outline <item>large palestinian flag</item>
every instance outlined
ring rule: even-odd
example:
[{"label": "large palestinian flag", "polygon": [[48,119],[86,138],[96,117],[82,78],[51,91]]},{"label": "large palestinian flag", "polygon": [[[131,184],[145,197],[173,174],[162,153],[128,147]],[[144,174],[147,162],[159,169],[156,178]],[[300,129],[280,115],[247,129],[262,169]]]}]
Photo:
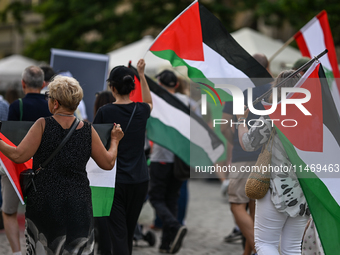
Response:
[{"label": "large palestinian flag", "polygon": [[337,108],[338,112],[340,112],[340,93],[339,95],[340,87],[340,76],[336,54],[332,35],[326,11],[324,10],[321,12],[311,20],[297,33],[294,36],[302,55],[308,57],[312,58],[320,53],[326,49],[328,49],[328,54],[321,58],[320,57],[320,62],[322,63],[331,91],[333,98]]},{"label": "large palestinian flag", "polygon": [[[147,123],[147,137],[152,141],[166,148],[171,151],[181,159],[188,165],[195,166],[212,166],[224,152],[225,148],[223,143],[209,126],[204,122],[202,118],[197,116],[194,112],[191,112],[188,106],[175,96],[171,94],[147,76],[146,77],[151,93],[153,105],[153,109]],[[136,73],[135,82],[137,87],[136,91],[131,99],[134,101],[141,101],[139,78]],[[137,70],[130,66],[135,72]]]},{"label": "large palestinian flag", "polygon": [[[270,115],[270,119],[278,119],[281,121],[275,121],[277,131],[290,160],[294,166],[313,218],[324,250],[326,255],[338,254],[340,249],[340,191],[339,186],[340,168],[340,123],[336,109],[321,64],[314,63],[308,70],[295,87],[305,88],[309,90],[311,94],[311,99],[303,105],[312,115],[305,115],[293,104],[287,104],[287,113],[284,117],[280,113],[280,105],[274,113]],[[291,99],[304,98],[304,95],[300,93],[294,93],[286,97]],[[268,103],[264,107],[269,108]],[[293,126],[297,123],[296,127],[286,127]],[[286,120],[281,124],[282,119]]]},{"label": "large palestinian flag", "polygon": [[213,91],[215,99],[221,101],[228,101],[231,99],[230,92],[219,89],[214,90],[216,84],[230,84],[238,86],[242,91],[247,88],[257,85],[261,85],[269,81],[248,78],[271,78],[270,74],[234,40],[218,19],[203,6],[195,0],[191,5],[175,18],[157,37],[154,42],[150,47],[150,51],[157,56],[164,59],[169,60],[174,67],[181,66],[186,66],[188,69],[188,76],[195,82],[199,83],[202,90]]}]

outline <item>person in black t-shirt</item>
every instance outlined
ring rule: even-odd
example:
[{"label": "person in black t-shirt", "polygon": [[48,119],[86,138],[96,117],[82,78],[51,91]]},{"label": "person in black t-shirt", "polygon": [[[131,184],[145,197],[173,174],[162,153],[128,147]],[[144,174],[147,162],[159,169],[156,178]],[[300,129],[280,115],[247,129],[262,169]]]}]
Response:
[{"label": "person in black t-shirt", "polygon": [[109,85],[116,102],[104,106],[99,109],[94,120],[93,124],[108,123],[120,123],[125,134],[118,147],[117,168],[115,191],[115,195],[110,215],[107,219],[108,223],[111,241],[111,254],[127,255],[132,253],[133,235],[137,221],[148,191],[149,176],[144,151],[144,147],[146,124],[152,109],[152,100],[150,91],[144,75],[145,63],[143,59],[138,60],[137,69],[140,79],[143,103],[135,103],[130,100],[129,94],[135,88],[134,77],[134,72],[130,69],[124,66],[118,66],[112,69],[108,79]]}]

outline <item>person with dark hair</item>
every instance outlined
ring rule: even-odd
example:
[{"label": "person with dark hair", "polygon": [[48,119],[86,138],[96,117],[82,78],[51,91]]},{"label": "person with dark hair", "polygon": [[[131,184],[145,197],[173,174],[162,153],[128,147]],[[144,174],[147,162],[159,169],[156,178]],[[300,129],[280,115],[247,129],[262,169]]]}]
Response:
[{"label": "person with dark hair", "polygon": [[[176,178],[174,174],[174,168],[175,156],[172,152],[161,146],[155,143],[153,146],[150,158],[150,177],[149,200],[157,215],[162,220],[162,233],[161,244],[159,248],[159,252],[164,253],[169,253],[173,254],[178,252],[181,248],[182,242],[187,232],[187,228],[180,223],[177,218],[178,210],[178,199],[183,181]],[[182,101],[185,105],[189,106],[189,98],[185,95],[179,93],[175,93],[175,90],[178,85],[178,80],[175,74],[169,70],[165,70],[156,76],[161,87]]]},{"label": "person with dark hair", "polygon": [[[9,106],[8,119],[10,121],[35,121],[41,117],[45,117],[52,116],[48,108],[48,104],[44,95],[40,93],[41,90],[44,86],[44,72],[37,66],[30,66],[25,69],[22,75],[22,87],[25,94],[24,98],[16,100]],[[17,219],[17,211],[19,203],[19,199],[14,189],[7,176],[3,175],[1,179],[3,202],[2,208],[5,231],[14,255],[21,255],[20,239],[19,238],[19,227]]]},{"label": "person with dark hair", "polygon": [[52,67],[48,65],[45,64],[43,65],[38,66],[43,70],[44,74],[44,78],[45,84],[42,90],[41,91],[42,95],[43,94],[47,91],[47,87],[49,83],[50,83],[52,79],[56,74]]},{"label": "person with dark hair", "polygon": [[[301,243],[304,230],[310,214],[306,200],[301,188],[297,177],[294,171],[271,171],[270,187],[266,195],[261,199],[256,199],[255,222],[255,244],[256,250],[259,255],[276,255],[301,254]],[[277,166],[286,166],[290,169],[291,163],[283,146],[268,116],[262,116],[248,129],[248,125],[238,125],[238,136],[239,142],[243,150],[248,151],[254,151],[259,149],[269,141],[271,136],[273,136],[271,148],[272,155],[270,165],[274,167]],[[295,71],[287,70],[280,73],[274,82],[273,87],[276,87],[281,81],[285,79]],[[294,87],[302,76],[298,74],[289,79],[283,86],[286,87]],[[249,112],[249,108],[243,115],[237,115],[238,122],[247,118]],[[273,93],[267,101],[272,102]],[[280,102],[280,87],[277,94]],[[279,253],[279,243],[281,251]]]},{"label": "person with dark hair", "polygon": [[109,103],[112,103],[116,101],[114,97],[113,96],[111,91],[106,90],[104,91],[103,91],[96,93],[96,97],[94,105],[94,116],[95,116],[99,108]]},{"label": "person with dark hair", "polygon": [[119,122],[125,134],[119,145],[118,150],[116,173],[115,194],[110,214],[107,218],[111,241],[111,254],[124,255],[130,255],[132,252],[133,236],[137,221],[147,194],[149,179],[149,175],[144,150],[146,124],[152,109],[152,100],[150,91],[144,74],[145,64],[144,60],[140,59],[137,65],[137,69],[140,79],[143,103],[137,102],[137,103],[130,101],[130,94],[135,88],[134,78],[135,74],[131,69],[124,66],[118,66],[112,69],[107,80],[112,93],[116,100],[114,103],[103,106],[98,110],[93,122],[95,124]]},{"label": "person with dark hair", "polygon": [[44,74],[44,80],[46,84],[47,82],[46,86],[48,86],[48,83],[52,81],[51,80],[55,75],[56,74],[52,67],[48,65],[42,65],[39,67],[43,70]]}]

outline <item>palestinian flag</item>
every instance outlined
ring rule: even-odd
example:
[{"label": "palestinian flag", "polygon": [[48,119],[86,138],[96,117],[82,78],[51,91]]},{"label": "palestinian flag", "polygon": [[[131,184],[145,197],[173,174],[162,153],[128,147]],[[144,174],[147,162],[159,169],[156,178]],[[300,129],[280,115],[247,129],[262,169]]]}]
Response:
[{"label": "palestinian flag", "polygon": [[[168,149],[176,155],[188,165],[195,166],[209,166],[216,162],[219,157],[223,154],[225,149],[223,143],[209,126],[204,122],[202,118],[191,112],[188,106],[184,104],[181,100],[164,89],[153,80],[146,76],[147,82],[149,86],[151,93],[153,105],[153,109],[147,123],[147,137],[152,141]],[[141,96],[136,93],[131,98],[137,101],[141,101]],[[139,79],[137,74],[135,78],[136,87],[140,86]],[[132,68],[136,71],[136,69],[130,66]]]},{"label": "palestinian flag", "polygon": [[215,84],[231,84],[239,87],[242,91],[247,88],[268,83],[268,80],[248,79],[251,78],[266,78],[271,80],[270,74],[234,40],[218,19],[203,6],[195,0],[191,5],[175,18],[157,37],[149,49],[152,53],[159,57],[169,61],[173,67],[184,66],[188,67],[188,77],[200,85],[201,89],[210,96],[219,101],[230,101],[231,98],[229,90],[216,89]]},{"label": "palestinian flag", "polygon": [[93,216],[96,217],[109,216],[110,214],[114,197],[115,189],[116,167],[116,163],[112,170],[108,171],[102,169],[98,167],[95,161],[91,157],[86,166],[87,175],[90,183],[92,199],[93,212]]},{"label": "palestinian flag", "polygon": [[311,58],[318,55],[318,54],[328,48],[328,54],[319,59],[322,64],[331,90],[331,92],[337,109],[340,113],[340,79],[339,81],[340,76],[336,54],[332,35],[326,11],[324,10],[321,12],[311,20],[297,33],[294,36],[302,55]]},{"label": "palestinian flag", "polygon": [[[270,115],[271,120],[278,119],[281,121],[275,121],[277,131],[290,160],[294,166],[313,218],[324,250],[326,255],[338,254],[340,249],[340,194],[339,190],[340,164],[340,122],[338,116],[325,76],[323,69],[321,64],[314,63],[296,85],[298,87],[304,88],[309,90],[311,94],[311,99],[303,105],[312,115],[305,115],[293,104],[287,105],[287,113],[284,117],[280,113],[280,106],[274,113]],[[304,98],[299,92],[286,96],[291,99]],[[265,104],[265,108],[269,108],[269,104]],[[288,126],[293,126],[297,123],[296,127],[285,127]],[[283,119],[287,120],[281,124]]]},{"label": "palestinian flag", "polygon": [[[0,152],[0,165],[9,179],[14,188],[14,189],[18,196],[22,204],[25,204],[24,199],[20,185],[19,178],[21,172],[32,167],[33,160],[31,158],[30,160],[26,162],[21,164],[17,164],[7,158],[4,154]],[[3,141],[9,145],[14,146],[15,146],[12,142],[1,133],[0,132],[0,137]]]},{"label": "palestinian flag", "polygon": [[[86,166],[87,176],[89,180],[90,184],[92,200],[93,214],[94,217],[98,217],[109,216],[111,211],[115,190],[116,168],[116,161],[114,168],[109,171],[99,168],[94,160],[90,158]],[[93,126],[97,132],[106,148],[109,149],[110,134],[114,124],[93,124]]]}]

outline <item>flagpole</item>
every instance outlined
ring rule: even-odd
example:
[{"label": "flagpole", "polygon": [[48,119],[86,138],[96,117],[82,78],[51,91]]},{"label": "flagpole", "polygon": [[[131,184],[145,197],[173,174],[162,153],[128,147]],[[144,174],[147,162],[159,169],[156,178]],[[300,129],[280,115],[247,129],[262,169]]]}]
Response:
[{"label": "flagpole", "polygon": [[[285,83],[291,78],[300,72],[306,69],[306,67],[308,67],[313,63],[326,54],[329,51],[326,49],[318,55],[313,58],[306,63],[291,74],[286,78],[279,83],[276,87],[280,87]],[[264,93],[264,94],[257,98],[253,101],[253,105],[255,105],[270,94],[272,93],[272,87],[271,89]],[[248,108],[247,106],[246,109]]]},{"label": "flagpole", "polygon": [[282,51],[294,40],[294,36],[292,36],[289,40],[288,38],[288,42],[287,40],[284,45],[270,57],[268,61],[269,61],[269,63]]}]

